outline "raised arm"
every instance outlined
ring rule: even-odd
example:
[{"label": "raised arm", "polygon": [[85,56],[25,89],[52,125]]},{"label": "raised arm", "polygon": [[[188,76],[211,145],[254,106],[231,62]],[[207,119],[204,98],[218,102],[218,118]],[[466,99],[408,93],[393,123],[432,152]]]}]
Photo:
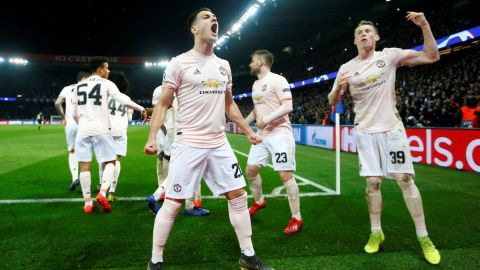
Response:
[{"label": "raised arm", "polygon": [[435,39],[431,30],[428,22],[425,17],[424,13],[418,12],[407,12],[406,19],[413,22],[413,23],[421,28],[423,36],[424,42],[423,51],[419,52],[413,51],[408,54],[405,58],[400,61],[400,65],[414,66],[434,63],[440,60],[440,56]]}]

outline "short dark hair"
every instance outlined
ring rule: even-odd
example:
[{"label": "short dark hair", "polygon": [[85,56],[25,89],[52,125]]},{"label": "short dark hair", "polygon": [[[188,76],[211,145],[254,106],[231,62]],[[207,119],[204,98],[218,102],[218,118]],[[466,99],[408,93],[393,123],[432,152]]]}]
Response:
[{"label": "short dark hair", "polygon": [[120,91],[121,92],[127,94],[129,91],[129,82],[124,72],[117,70],[112,70],[109,75],[109,80],[113,82],[117,86]]},{"label": "short dark hair", "polygon": [[77,82],[79,82],[82,78],[86,78],[90,76],[90,73],[85,71],[79,71],[77,74]]},{"label": "short dark hair", "polygon": [[[376,27],[375,23],[374,23],[371,21],[365,20],[361,20],[356,27],[355,30],[359,27],[363,25],[368,25],[373,27],[377,35],[379,34],[378,28]],[[354,34],[355,36],[355,31]]]},{"label": "short dark hair", "polygon": [[89,61],[90,67],[90,69],[92,73],[96,72],[98,68],[103,67],[101,66],[105,63],[108,63],[108,59],[105,57],[94,57]]},{"label": "short dark hair", "polygon": [[267,50],[263,49],[260,50],[257,50],[252,53],[250,57],[252,58],[256,55],[257,55],[263,58],[266,62],[270,69],[272,66],[274,61],[274,57],[272,53]]},{"label": "short dark hair", "polygon": [[204,11],[208,11],[213,13],[212,10],[206,7],[203,7],[196,10],[192,13],[191,12],[190,16],[188,17],[187,24],[188,29],[187,27],[188,32],[192,35],[193,38],[193,34],[191,34],[191,28],[196,19],[197,15],[201,12]]}]

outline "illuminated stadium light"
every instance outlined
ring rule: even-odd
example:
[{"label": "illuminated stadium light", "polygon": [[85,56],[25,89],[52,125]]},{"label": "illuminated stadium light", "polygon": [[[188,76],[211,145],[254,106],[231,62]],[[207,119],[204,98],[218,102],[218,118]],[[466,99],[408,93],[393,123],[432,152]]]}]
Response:
[{"label": "illuminated stadium light", "polygon": [[[20,58],[9,58],[9,63],[13,64],[22,65],[26,65],[28,62],[28,60]],[[1,60],[0,62],[2,62]]]},{"label": "illuminated stadium light", "polygon": [[160,68],[164,68],[168,65],[169,61],[165,60],[161,60],[157,62],[145,62],[145,67],[149,68],[152,67]]},{"label": "illuminated stadium light", "polygon": [[234,33],[238,31],[242,26],[242,24],[238,22],[234,24],[232,28],[232,32]]},{"label": "illuminated stadium light", "polygon": [[[215,47],[219,50],[221,46],[225,44],[231,36],[235,35],[240,34],[240,31],[248,20],[256,14],[261,7],[266,5],[267,0],[256,0],[247,10],[240,18],[237,22],[234,23],[230,29],[215,42]],[[271,2],[276,2],[273,0],[271,0]]]},{"label": "illuminated stadium light", "polygon": [[0,57],[0,63],[4,62],[5,61],[4,58]]}]

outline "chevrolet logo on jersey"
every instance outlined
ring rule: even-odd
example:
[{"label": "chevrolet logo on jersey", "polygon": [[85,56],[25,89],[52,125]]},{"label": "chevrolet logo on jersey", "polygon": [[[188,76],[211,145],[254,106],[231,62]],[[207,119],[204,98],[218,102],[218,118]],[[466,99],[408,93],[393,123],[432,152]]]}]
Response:
[{"label": "chevrolet logo on jersey", "polygon": [[263,96],[261,95],[253,95],[252,97],[254,104],[264,104],[265,102],[263,100]]},{"label": "chevrolet logo on jersey", "polygon": [[372,84],[378,81],[378,79],[382,76],[380,75],[374,75],[367,77],[367,78],[365,82],[365,84]]},{"label": "chevrolet logo on jersey", "polygon": [[367,91],[371,89],[379,86],[385,83],[385,81],[384,79],[380,81],[380,80],[383,75],[383,72],[382,74],[376,75],[372,75],[367,77],[366,80],[361,82],[360,85],[361,87],[365,87],[357,90],[363,92]]},{"label": "chevrolet logo on jersey", "polygon": [[209,79],[208,81],[202,81],[202,86],[205,88],[201,90],[200,89],[200,94],[225,94],[225,87],[226,82]]},{"label": "chevrolet logo on jersey", "polygon": [[224,82],[219,81],[215,80],[211,80],[211,79],[207,81],[204,81],[202,82],[202,86],[206,88],[211,88],[218,89],[219,87],[224,85],[226,83]]}]

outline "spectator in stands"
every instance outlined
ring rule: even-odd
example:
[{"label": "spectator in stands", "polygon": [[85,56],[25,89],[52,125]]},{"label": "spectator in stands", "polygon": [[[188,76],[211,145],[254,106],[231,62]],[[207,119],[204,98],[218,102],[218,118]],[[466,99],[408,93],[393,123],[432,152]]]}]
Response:
[{"label": "spectator in stands", "polygon": [[480,110],[480,105],[478,104],[478,100],[476,97],[472,96],[467,96],[466,100],[466,104],[460,108],[457,112],[455,119],[456,126],[459,127],[467,128],[478,127],[479,122]]}]

